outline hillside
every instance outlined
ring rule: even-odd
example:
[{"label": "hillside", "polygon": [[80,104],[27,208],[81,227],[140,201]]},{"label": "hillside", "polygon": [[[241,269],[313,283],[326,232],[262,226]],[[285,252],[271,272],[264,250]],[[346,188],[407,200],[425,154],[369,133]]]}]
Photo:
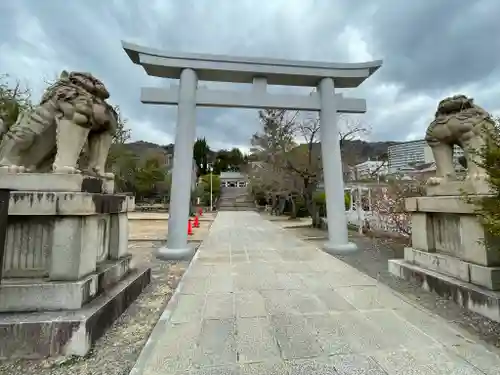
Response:
[{"label": "hillside", "polygon": [[[343,153],[350,158],[356,159],[356,163],[360,163],[369,159],[374,159],[379,158],[381,161],[387,158],[388,147],[392,145],[400,143],[400,142],[391,141],[375,142],[367,142],[360,140],[346,140],[342,146]],[[349,160],[350,164],[353,163]]]},{"label": "hillside", "polygon": [[[387,160],[388,147],[399,142],[392,141],[380,142],[367,142],[359,140],[345,140],[342,144],[342,155],[344,164],[351,165],[355,165],[370,159]],[[320,155],[320,142],[313,144],[313,151],[314,155]],[[306,143],[298,146],[299,147],[307,147]]]},{"label": "hillside", "polygon": [[157,144],[143,141],[139,141],[135,142],[126,143],[125,145],[128,151],[132,152],[138,156],[143,155],[147,153],[153,152],[157,152],[163,154],[171,153],[169,151],[173,150],[173,144],[165,146],[161,146]]},{"label": "hillside", "polygon": [[[135,142],[131,142],[125,144],[127,150],[139,156],[154,153],[165,155],[169,154],[172,155],[174,151],[174,144],[163,145],[159,145],[154,143],[143,141],[137,141]],[[215,151],[211,151],[212,154],[215,154]]]},{"label": "hillside", "polygon": [[[367,142],[360,140],[347,140],[343,142],[342,149],[344,157],[346,162],[351,165],[359,163],[369,159],[369,158],[373,159],[378,158],[382,160],[387,157],[388,146],[399,143],[394,141],[376,142]],[[173,144],[162,146],[154,143],[142,141],[138,141],[125,144],[127,149],[140,157],[150,155],[161,155],[165,157],[168,154],[173,154],[174,146]],[[314,147],[319,147],[320,143],[316,143]]]}]

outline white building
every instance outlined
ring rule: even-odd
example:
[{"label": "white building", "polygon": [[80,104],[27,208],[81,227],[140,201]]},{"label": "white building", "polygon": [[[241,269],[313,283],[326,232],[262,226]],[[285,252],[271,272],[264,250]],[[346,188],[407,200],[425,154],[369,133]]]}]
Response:
[{"label": "white building", "polygon": [[[411,166],[426,163],[431,163],[435,161],[432,152],[432,150],[424,139],[412,141],[399,143],[388,147],[388,153],[389,159],[388,172],[392,174]],[[456,146],[454,148],[454,160],[457,165],[458,163],[458,158],[463,156],[463,151],[460,147]]]},{"label": "white building", "polygon": [[374,178],[388,174],[388,168],[384,161],[376,161],[368,160],[364,162],[356,165],[355,168],[356,177],[358,180]]},{"label": "white building", "polygon": [[247,186],[247,179],[245,175],[239,172],[221,172],[220,176],[221,186],[224,187],[237,187],[242,188]]}]

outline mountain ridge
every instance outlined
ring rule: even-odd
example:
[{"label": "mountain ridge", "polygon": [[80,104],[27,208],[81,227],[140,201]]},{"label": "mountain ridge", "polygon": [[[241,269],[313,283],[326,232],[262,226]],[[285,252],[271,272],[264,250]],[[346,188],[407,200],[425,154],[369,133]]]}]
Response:
[{"label": "mountain ridge", "polygon": [[[397,141],[378,141],[372,142],[360,140],[344,140],[342,143],[342,152],[345,158],[350,159],[345,161],[351,165],[360,163],[367,160],[374,159],[385,160],[387,157],[388,147],[395,144],[402,143]],[[160,154],[164,156],[173,154],[175,144],[161,145],[152,142],[142,141],[135,141],[133,142],[129,142],[124,145],[127,150],[139,156],[155,154]],[[319,142],[315,143],[317,148],[320,144]],[[218,151],[212,151],[214,154]]]}]

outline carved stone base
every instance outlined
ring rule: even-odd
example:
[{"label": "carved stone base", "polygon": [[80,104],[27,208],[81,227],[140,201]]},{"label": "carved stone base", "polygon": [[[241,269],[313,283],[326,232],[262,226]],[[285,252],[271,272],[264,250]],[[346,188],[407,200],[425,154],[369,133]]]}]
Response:
[{"label": "carved stone base", "polygon": [[492,238],[485,231],[475,212],[475,206],[467,202],[460,196],[438,196],[433,197],[419,197],[407,198],[405,202],[406,210],[411,212],[412,240],[412,249],[443,254],[452,256],[463,261],[488,267],[500,266],[500,244],[499,239]]},{"label": "carved stone base", "polygon": [[[5,245],[0,250],[1,263],[0,276],[0,358],[37,358],[55,355],[85,355],[90,350],[90,346],[132,302],[150,281],[150,269],[133,270],[131,264],[131,258],[128,254],[128,212],[135,208],[134,197],[124,194],[105,194],[81,192],[12,191],[2,199],[8,200],[8,214],[2,225],[6,233]],[[55,179],[61,176],[51,175]]]},{"label": "carved stone base", "polygon": [[492,193],[491,188],[488,183],[484,180],[466,180],[462,181],[450,181],[444,182],[438,185],[426,185],[426,192],[427,196],[459,196],[463,194],[472,195],[488,195]]},{"label": "carved stone base", "polygon": [[44,358],[52,356],[68,355],[85,356],[90,350],[92,345],[130,305],[141,293],[151,280],[151,271],[149,267],[133,270],[120,281],[86,305],[79,309],[71,311],[22,313],[8,313],[0,314],[0,359],[29,358]]},{"label": "carved stone base", "polygon": [[96,194],[77,192],[31,192],[15,191],[10,193],[6,238],[3,257],[2,278],[48,278],[53,281],[75,281],[93,273],[102,262],[120,259],[127,254],[128,238],[128,221],[127,212],[134,209],[134,198],[127,195]]},{"label": "carved stone base", "polygon": [[51,281],[47,279],[17,278],[2,279],[0,286],[0,312],[24,312],[70,310],[76,310],[81,308],[101,292],[109,288],[118,282],[129,272],[131,256],[127,256],[117,261],[108,261],[99,265],[97,272],[76,281]]},{"label": "carved stone base", "polygon": [[405,262],[411,264],[449,276],[463,281],[469,283],[492,290],[500,290],[500,267],[493,267],[483,266],[462,260],[456,257],[444,254],[422,251],[412,248],[405,248],[404,253],[404,258]]},{"label": "carved stone base", "polygon": [[449,193],[445,196],[412,197],[405,200],[406,210],[411,212],[412,228],[411,247],[405,248],[404,259],[389,260],[389,270],[395,276],[419,283],[424,289],[435,292],[440,295],[452,299],[463,307],[500,322],[500,248],[498,240],[487,235],[475,212],[475,206],[471,203],[467,202],[460,196],[453,196]]},{"label": "carved stone base", "polygon": [[48,173],[11,173],[0,170],[0,189],[4,189],[24,191],[66,192],[108,193],[109,194],[114,194],[114,180],[78,174]]},{"label": "carved stone base", "polygon": [[487,289],[432,270],[412,264],[400,259],[389,260],[389,272],[395,276],[412,282],[417,284],[427,291],[436,293],[441,296],[452,300],[459,305],[464,308],[484,316],[497,322],[500,322],[500,292]]}]

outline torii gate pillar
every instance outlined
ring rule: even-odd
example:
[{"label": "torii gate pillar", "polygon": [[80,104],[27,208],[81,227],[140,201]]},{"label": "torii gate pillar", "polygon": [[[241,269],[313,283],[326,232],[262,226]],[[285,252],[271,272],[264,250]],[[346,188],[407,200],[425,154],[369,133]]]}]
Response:
[{"label": "torii gate pillar", "polygon": [[179,94],[179,102],[177,112],[177,120],[174,151],[168,226],[167,244],[166,248],[159,248],[157,254],[160,258],[173,259],[182,259],[190,256],[192,252],[192,248],[188,246],[187,239],[187,222],[189,218],[189,214],[191,194],[191,185],[193,158],[193,149],[196,133],[196,95],[198,78],[195,71],[191,69],[184,69],[181,73],[180,77]]},{"label": "torii gate pillar", "polygon": [[320,133],[324,186],[326,199],[328,232],[328,242],[324,244],[325,250],[330,253],[343,254],[356,251],[356,245],[348,240],[347,218],[345,211],[344,188],[340,145],[338,123],[338,116],[334,92],[334,82],[332,78],[325,78],[320,81],[318,88],[320,96],[321,109],[319,113],[320,121]]}]

